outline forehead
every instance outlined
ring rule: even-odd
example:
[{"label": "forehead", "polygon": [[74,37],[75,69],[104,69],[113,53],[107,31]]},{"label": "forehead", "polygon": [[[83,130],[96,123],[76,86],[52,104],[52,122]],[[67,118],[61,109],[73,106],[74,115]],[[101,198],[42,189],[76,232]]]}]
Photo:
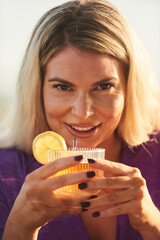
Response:
[{"label": "forehead", "polygon": [[92,79],[93,82],[99,80],[103,79],[104,77],[113,78],[119,78],[122,74],[123,76],[123,70],[121,65],[119,61],[114,58],[113,57],[97,53],[81,50],[77,48],[73,47],[67,47],[61,51],[55,56],[51,58],[46,67],[45,79],[46,78],[59,77],[68,80],[75,81],[75,79],[86,79],[88,82],[88,79]]}]

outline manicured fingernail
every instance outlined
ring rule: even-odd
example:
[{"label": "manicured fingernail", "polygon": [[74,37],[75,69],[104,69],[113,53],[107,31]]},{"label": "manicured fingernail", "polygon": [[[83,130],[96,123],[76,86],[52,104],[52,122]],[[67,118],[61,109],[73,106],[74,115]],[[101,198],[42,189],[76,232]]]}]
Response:
[{"label": "manicured fingernail", "polygon": [[93,199],[99,197],[95,195],[92,196],[88,198],[91,199]]},{"label": "manicured fingernail", "polygon": [[87,183],[82,183],[78,184],[79,189],[83,189],[87,188]]},{"label": "manicured fingernail", "polygon": [[75,161],[79,161],[83,159],[83,155],[79,155],[74,157]]},{"label": "manicured fingernail", "polygon": [[92,215],[94,217],[99,217],[100,216],[100,212],[93,212]]},{"label": "manicured fingernail", "polygon": [[90,202],[81,202],[81,206],[84,208],[89,207],[90,206]]},{"label": "manicured fingernail", "polygon": [[96,175],[94,171],[88,171],[87,173],[87,177],[90,178],[95,177],[95,175]]},{"label": "manicured fingernail", "polygon": [[89,210],[85,208],[82,208],[82,212],[85,212]]},{"label": "manicured fingernail", "polygon": [[88,162],[90,163],[94,163],[97,162],[93,159],[88,159]]}]

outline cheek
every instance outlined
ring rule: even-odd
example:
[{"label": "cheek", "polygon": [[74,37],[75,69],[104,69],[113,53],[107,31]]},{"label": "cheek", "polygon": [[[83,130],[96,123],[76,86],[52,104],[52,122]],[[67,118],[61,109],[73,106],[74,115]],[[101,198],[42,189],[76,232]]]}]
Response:
[{"label": "cheek", "polygon": [[116,115],[122,114],[124,107],[124,96],[120,94],[118,94],[113,100],[113,114]]},{"label": "cheek", "polygon": [[64,100],[62,103],[62,99],[56,98],[58,97],[53,97],[53,94],[50,94],[48,91],[47,94],[44,88],[43,96],[44,102],[44,106],[47,119],[51,117],[53,118],[54,116],[54,118],[59,117],[64,113],[66,106],[65,108]]},{"label": "cheek", "polygon": [[48,117],[53,117],[51,118],[55,117],[53,118],[59,117],[64,114],[65,110],[65,106],[63,103],[63,105],[56,101],[52,100],[53,101],[45,101],[44,104],[46,115]]},{"label": "cheek", "polygon": [[113,119],[117,117],[121,116],[122,112],[123,112],[124,104],[124,96],[121,94],[118,94],[111,96],[105,99],[105,100],[101,106],[101,111],[103,115],[106,115],[103,117]]}]

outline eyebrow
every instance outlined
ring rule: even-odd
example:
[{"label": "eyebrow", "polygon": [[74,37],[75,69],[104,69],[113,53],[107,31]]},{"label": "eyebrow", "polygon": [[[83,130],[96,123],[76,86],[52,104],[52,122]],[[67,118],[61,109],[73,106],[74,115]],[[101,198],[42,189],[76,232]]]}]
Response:
[{"label": "eyebrow", "polygon": [[[49,78],[48,82],[59,82],[67,85],[72,87],[76,85],[66,80],[62,79],[58,77],[55,77],[50,79]],[[117,80],[117,79],[113,77],[111,78],[106,78],[98,81],[93,84],[93,87],[98,85],[101,84],[108,82],[112,80]]]},{"label": "eyebrow", "polygon": [[47,81],[50,82],[59,82],[65,84],[69,86],[73,86],[75,85],[70,82],[66,80],[62,79],[58,77],[54,77],[56,78],[52,78]]}]

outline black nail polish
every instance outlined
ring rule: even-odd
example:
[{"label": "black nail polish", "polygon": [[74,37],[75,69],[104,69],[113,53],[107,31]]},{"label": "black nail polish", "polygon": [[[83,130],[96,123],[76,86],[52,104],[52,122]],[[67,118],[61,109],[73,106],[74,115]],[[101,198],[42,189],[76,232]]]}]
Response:
[{"label": "black nail polish", "polygon": [[82,183],[78,184],[79,189],[83,189],[87,188],[87,183]]},{"label": "black nail polish", "polygon": [[88,171],[87,173],[87,177],[90,178],[95,177],[95,175],[96,175],[94,171]]},{"label": "black nail polish", "polygon": [[75,161],[79,161],[83,159],[83,156],[81,155],[76,156],[74,157]]},{"label": "black nail polish", "polygon": [[100,216],[100,212],[93,212],[92,215],[94,217],[99,217]]},{"label": "black nail polish", "polygon": [[82,212],[85,212],[89,210],[85,208],[82,208]]},{"label": "black nail polish", "polygon": [[88,198],[91,199],[93,199],[99,197],[95,195],[92,196]]},{"label": "black nail polish", "polygon": [[88,162],[90,163],[94,163],[97,162],[93,159],[88,159]]},{"label": "black nail polish", "polygon": [[81,206],[84,208],[89,207],[90,206],[90,202],[81,202]]}]

